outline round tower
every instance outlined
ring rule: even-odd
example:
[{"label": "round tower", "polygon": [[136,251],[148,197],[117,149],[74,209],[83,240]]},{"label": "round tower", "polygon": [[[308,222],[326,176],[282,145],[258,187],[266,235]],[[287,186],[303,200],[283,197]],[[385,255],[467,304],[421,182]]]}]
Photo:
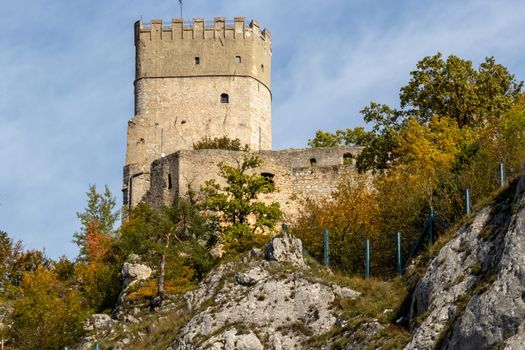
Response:
[{"label": "round tower", "polygon": [[261,31],[258,23],[254,21],[247,25],[243,17],[236,17],[232,23],[218,16],[213,22],[209,23],[199,18],[188,24],[181,19],[173,19],[169,25],[164,25],[161,20],[152,20],[149,25],[139,21],[135,23],[136,68],[135,91],[135,116],[128,122],[126,165],[124,170],[125,204],[133,205],[139,202],[148,189],[150,165],[156,159],[182,149],[193,149],[193,144],[207,137],[212,138],[226,136],[232,139],[238,139],[253,150],[271,150],[271,94],[270,85],[272,49],[270,33],[266,29]]}]

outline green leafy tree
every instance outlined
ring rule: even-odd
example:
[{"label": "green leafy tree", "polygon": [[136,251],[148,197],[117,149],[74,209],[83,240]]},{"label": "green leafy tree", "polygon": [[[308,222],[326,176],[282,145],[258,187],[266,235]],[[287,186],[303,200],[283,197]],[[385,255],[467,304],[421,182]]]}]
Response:
[{"label": "green leafy tree", "polygon": [[367,131],[362,127],[355,127],[357,128],[343,130],[339,129],[335,133],[325,132],[318,130],[314,138],[308,141],[308,145],[311,147],[328,147],[351,146],[364,146],[372,134],[372,133]]},{"label": "green leafy tree", "polygon": [[89,185],[89,191],[86,193],[88,200],[87,206],[84,211],[76,214],[81,224],[81,229],[73,235],[73,242],[79,246],[80,250],[79,258],[82,260],[88,260],[90,251],[89,237],[91,235],[99,240],[115,236],[115,225],[120,216],[120,211],[115,210],[116,200],[113,196],[108,187],[106,185],[103,193],[97,192],[96,185]]},{"label": "green leafy tree", "polygon": [[258,195],[275,191],[275,186],[272,180],[267,177],[258,174],[253,171],[261,165],[262,161],[258,156],[245,156],[238,166],[230,166],[223,163],[219,163],[219,174],[225,181],[227,185],[223,186],[213,179],[207,181],[201,189],[205,197],[200,204],[202,208],[216,214],[220,224],[221,237],[225,242],[241,244],[245,241],[251,240],[256,232],[262,232],[267,229],[272,229],[282,216],[282,212],[278,203],[265,204],[258,199]]},{"label": "green leafy tree", "polygon": [[403,117],[414,116],[421,122],[428,122],[434,115],[445,116],[455,119],[460,127],[467,125],[478,126],[485,122],[489,117],[499,117],[508,110],[519,96],[524,83],[516,81],[514,75],[511,75],[505,67],[496,63],[494,57],[487,57],[477,70],[473,67],[471,62],[452,55],[443,60],[441,53],[432,56],[426,57],[417,64],[417,69],[411,73],[411,79],[407,85],[401,89],[400,102]]},{"label": "green leafy tree", "polygon": [[[120,248],[126,254],[134,253],[143,256],[152,264],[158,267],[158,296],[163,297],[165,293],[165,281],[167,275],[179,276],[183,265],[194,268],[196,278],[202,277],[211,267],[213,260],[202,246],[212,238],[205,219],[200,213],[191,199],[176,198],[172,206],[163,206],[158,209],[153,209],[149,205],[142,203],[130,211],[128,219],[122,226],[119,242]],[[178,271],[169,271],[169,267],[180,270]]]}]

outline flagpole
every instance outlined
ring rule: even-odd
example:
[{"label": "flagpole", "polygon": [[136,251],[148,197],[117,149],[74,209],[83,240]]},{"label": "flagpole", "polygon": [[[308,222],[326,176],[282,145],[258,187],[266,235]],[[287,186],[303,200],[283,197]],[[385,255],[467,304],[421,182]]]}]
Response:
[{"label": "flagpole", "polygon": [[183,19],[183,4],[182,0],[177,1],[179,2],[180,8],[180,18]]}]

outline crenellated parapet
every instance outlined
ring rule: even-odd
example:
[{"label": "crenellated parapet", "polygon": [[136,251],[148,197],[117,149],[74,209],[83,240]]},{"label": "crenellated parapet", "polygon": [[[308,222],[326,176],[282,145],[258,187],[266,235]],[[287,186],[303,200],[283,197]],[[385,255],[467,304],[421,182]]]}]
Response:
[{"label": "crenellated parapet", "polygon": [[214,21],[206,21],[202,18],[195,18],[190,22],[184,22],[181,18],[172,19],[171,23],[165,23],[161,20],[151,20],[150,23],[144,23],[138,20],[135,24],[135,40],[166,40],[208,38],[216,38],[221,37],[225,38],[260,39],[265,41],[271,44],[271,35],[267,29],[260,30],[260,26],[257,20],[252,20],[247,26],[244,17],[235,17],[233,21],[228,21],[223,17],[215,17]]},{"label": "crenellated parapet", "polygon": [[[223,17],[217,17],[212,21],[206,21],[202,18],[196,18],[189,22],[185,22],[181,19],[174,19],[170,22],[166,23],[161,20],[153,20],[146,24],[140,21],[135,22],[135,42],[137,53],[137,60],[136,79],[193,76],[245,76],[252,77],[260,82],[270,90],[271,56],[272,52],[271,35],[267,29],[261,30],[259,23],[253,19],[248,25],[243,17],[235,17],[233,21],[228,21]],[[164,57],[171,57],[167,61]]]}]

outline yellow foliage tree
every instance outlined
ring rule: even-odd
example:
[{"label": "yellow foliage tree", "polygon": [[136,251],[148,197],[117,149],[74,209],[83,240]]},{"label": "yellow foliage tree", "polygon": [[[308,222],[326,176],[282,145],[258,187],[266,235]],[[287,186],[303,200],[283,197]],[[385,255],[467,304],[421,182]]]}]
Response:
[{"label": "yellow foliage tree", "polygon": [[[378,242],[380,229],[378,220],[379,214],[379,206],[375,195],[371,189],[367,177],[362,175],[346,178],[334,193],[332,198],[318,201],[308,201],[304,210],[303,215],[292,228],[292,233],[303,240],[305,247],[312,256],[321,261],[323,254],[323,229],[329,229],[330,245],[330,257],[331,267],[346,273],[361,273],[363,269],[364,239],[371,239],[374,247]],[[378,268],[385,257],[378,253],[374,267]]]},{"label": "yellow foliage tree", "polygon": [[20,286],[22,294],[15,302],[12,318],[13,324],[11,331],[13,345],[21,349],[57,350],[75,344],[83,333],[83,321],[88,315],[87,309],[84,305],[82,297],[75,289],[67,288],[52,271],[39,267],[36,271],[25,273]]}]

